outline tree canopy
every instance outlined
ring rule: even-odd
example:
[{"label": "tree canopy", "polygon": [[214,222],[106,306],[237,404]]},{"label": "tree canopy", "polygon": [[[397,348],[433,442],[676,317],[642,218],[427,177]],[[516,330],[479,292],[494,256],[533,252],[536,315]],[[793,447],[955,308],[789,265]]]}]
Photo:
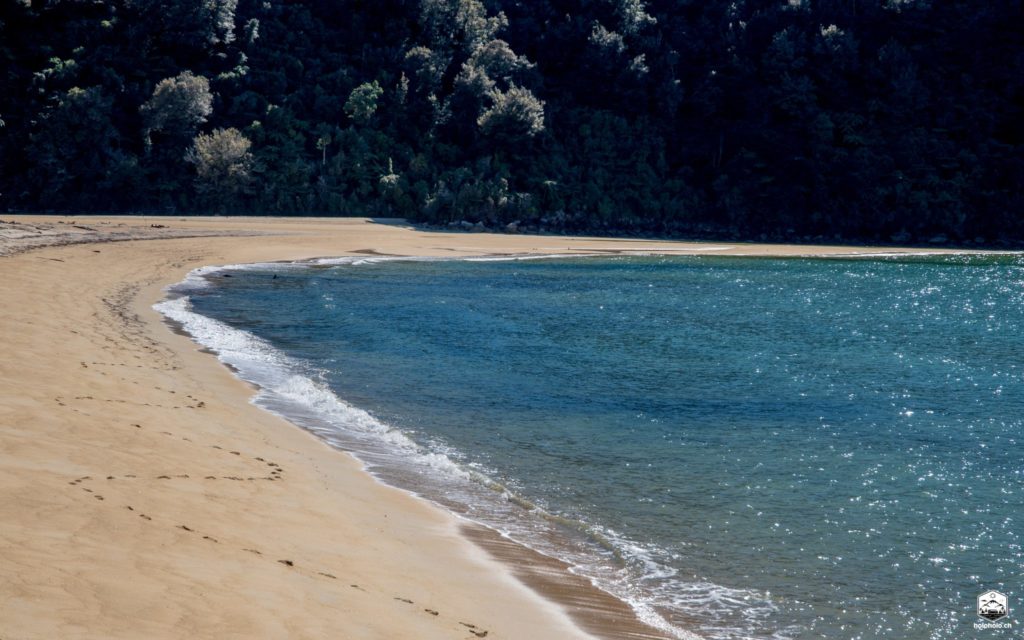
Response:
[{"label": "tree canopy", "polygon": [[37,0],[0,3],[0,209],[111,212],[397,215],[440,224],[463,220],[557,231],[887,241],[1024,242],[1024,35],[1021,0],[969,3],[957,0],[600,0],[378,0],[184,0],[168,4],[145,0]]}]

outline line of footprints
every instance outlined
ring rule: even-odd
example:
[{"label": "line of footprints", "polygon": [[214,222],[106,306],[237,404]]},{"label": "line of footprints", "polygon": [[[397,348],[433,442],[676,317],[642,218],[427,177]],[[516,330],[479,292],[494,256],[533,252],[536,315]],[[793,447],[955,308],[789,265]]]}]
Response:
[{"label": "line of footprints", "polygon": [[[283,468],[278,464],[260,457],[253,457],[254,460],[267,466],[270,470],[269,475],[243,477],[239,476],[217,476],[211,475],[203,476],[205,480],[254,481],[277,481],[283,479]],[[72,486],[77,486],[97,500],[104,501],[106,497],[83,484],[95,480],[90,476],[82,476],[67,483]],[[488,637],[489,632],[473,624],[460,621],[459,624],[466,628],[469,633],[480,638]],[[154,476],[158,480],[190,479],[189,474],[165,475]],[[152,517],[136,510],[132,505],[124,505],[126,510],[136,513],[142,520],[153,521]],[[137,479],[138,475],[126,474],[119,477],[111,475],[106,476],[104,480],[111,481],[122,479]],[[288,567],[297,567],[296,563],[289,559],[280,559],[276,562]],[[180,523],[176,528],[191,533],[199,533],[195,529]],[[316,571],[318,575],[335,581],[338,576],[322,571]],[[412,600],[401,597],[394,597],[395,601],[411,605],[416,604]],[[256,549],[246,548],[241,550],[263,557],[263,552]],[[440,615],[439,611],[427,608],[423,612],[435,617]],[[215,543],[220,543],[217,539],[208,535],[202,535],[202,539]],[[362,591],[367,591],[357,584],[351,584],[350,587]],[[240,451],[228,451],[230,455],[241,456]],[[225,450],[220,445],[210,445],[214,449]],[[164,435],[173,436],[174,434],[164,431]],[[143,428],[138,424],[131,424],[136,428]],[[192,442],[187,437],[181,439]]]}]

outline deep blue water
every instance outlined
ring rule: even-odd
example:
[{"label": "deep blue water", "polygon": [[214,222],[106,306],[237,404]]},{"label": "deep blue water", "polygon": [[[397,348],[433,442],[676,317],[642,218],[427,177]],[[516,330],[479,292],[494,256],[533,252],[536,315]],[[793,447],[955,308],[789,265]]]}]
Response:
[{"label": "deep blue water", "polygon": [[[835,260],[674,257],[479,261],[368,261],[331,265],[266,265],[212,274],[208,286],[188,290],[193,310],[264,339],[314,390],[291,381],[264,402],[364,458],[381,476],[497,527],[538,548],[570,559],[600,584],[636,604],[645,615],[716,638],[917,638],[1010,637],[1003,631],[974,632],[976,595],[997,588],[1020,607],[1024,510],[1024,264],[1014,257]],[[209,345],[244,361],[248,344]],[[319,396],[329,389],[347,406]]]}]

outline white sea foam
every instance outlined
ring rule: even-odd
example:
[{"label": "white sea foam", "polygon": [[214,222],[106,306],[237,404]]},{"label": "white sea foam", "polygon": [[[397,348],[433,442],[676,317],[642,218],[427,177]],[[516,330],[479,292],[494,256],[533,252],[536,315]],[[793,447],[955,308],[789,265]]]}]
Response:
[{"label": "white sea foam", "polygon": [[531,254],[527,255],[502,255],[480,256],[472,256],[458,259],[467,262],[496,262],[564,259],[591,257],[602,255],[606,256],[607,254],[562,253],[561,253],[535,255]]},{"label": "white sea foam", "polygon": [[558,259],[589,257],[606,254],[566,253],[537,254],[517,254],[453,257],[447,256],[351,256],[317,258],[302,262],[294,263],[303,266],[307,265],[324,266],[359,266],[393,262],[452,262],[456,261],[477,262],[497,262]]},{"label": "white sea foam", "polygon": [[181,282],[167,287],[167,292],[173,295],[183,295],[190,291],[204,289],[210,286],[210,278],[216,273],[227,274],[236,271],[264,270],[270,268],[278,270],[293,268],[301,268],[307,265],[299,262],[272,262],[270,263],[253,263],[205,266],[191,270]]},{"label": "white sea foam", "polygon": [[[219,360],[234,367],[240,377],[259,386],[260,390],[253,398],[253,403],[289,418],[299,417],[302,426],[322,437],[335,440],[342,435],[372,440],[418,465],[456,477],[468,478],[469,474],[441,453],[425,451],[403,433],[381,422],[365,411],[350,405],[339,398],[324,384],[302,374],[302,363],[295,361],[259,337],[193,311],[188,297],[184,296],[160,302],[153,307],[169,319],[177,323],[199,343],[215,352]],[[198,282],[217,270],[205,268],[195,271],[185,280],[193,286],[207,286]]]},{"label": "white sea foam", "polygon": [[182,281],[168,288],[169,291],[174,292],[191,289],[204,288],[209,286],[208,276],[215,272],[230,268],[229,266],[204,266],[190,271]]},{"label": "white sea foam", "polygon": [[357,266],[371,264],[400,261],[407,262],[432,262],[450,260],[452,258],[442,257],[418,256],[342,256],[340,257],[330,257],[316,258],[304,262],[292,263],[301,266],[313,265],[320,266],[339,266],[346,265]]},{"label": "white sea foam", "polygon": [[[630,605],[640,620],[677,638],[688,640],[701,637],[670,623],[661,612],[679,612],[690,618],[718,610],[731,619],[754,621],[768,616],[776,609],[765,595],[703,582],[686,582],[668,565],[658,560],[667,552],[629,539],[614,531],[578,521],[570,522],[526,501],[479,470],[466,470],[452,459],[462,457],[440,442],[428,449],[363,410],[346,403],[304,366],[261,338],[193,311],[187,292],[208,287],[210,277],[220,272],[344,265],[356,266],[411,258],[375,257],[323,258],[299,263],[266,263],[194,269],[181,283],[168,288],[175,295],[153,307],[188,332],[197,342],[215,352],[219,360],[236,368],[238,375],[260,387],[252,402],[297,424],[333,445],[353,453],[371,470],[387,478],[395,477],[387,468],[399,467],[398,477],[411,472],[417,487],[435,484],[436,494],[418,488],[417,493],[438,502],[438,495],[464,504],[475,518],[513,540],[539,552],[570,562],[571,570]],[[566,525],[598,543],[621,562],[609,563],[608,558],[579,542],[564,548],[551,542],[553,530]],[[710,638],[741,638],[750,633],[745,624],[732,628],[726,623],[704,630]],[[564,255],[473,258],[479,261],[580,257]],[[451,258],[428,258],[419,260],[447,260]]]}]

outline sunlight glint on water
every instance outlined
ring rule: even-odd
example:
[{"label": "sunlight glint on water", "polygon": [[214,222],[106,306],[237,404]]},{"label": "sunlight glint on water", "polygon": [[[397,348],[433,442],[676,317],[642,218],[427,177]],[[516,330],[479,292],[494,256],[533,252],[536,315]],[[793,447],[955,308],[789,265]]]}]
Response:
[{"label": "sunlight glint on water", "polygon": [[1024,270],[1013,257],[852,260],[727,259],[717,258],[599,258],[534,261],[341,261],[333,265],[265,265],[231,270],[232,279],[208,274],[208,286],[184,285],[188,298],[165,303],[162,309],[264,387],[258,400],[363,459],[381,477],[502,530],[539,549],[569,559],[600,585],[635,604],[647,620],[691,629],[712,638],[959,638],[973,633],[974,598],[985,589],[999,589],[1019,603],[1023,557],[1021,543],[1024,394]]}]

